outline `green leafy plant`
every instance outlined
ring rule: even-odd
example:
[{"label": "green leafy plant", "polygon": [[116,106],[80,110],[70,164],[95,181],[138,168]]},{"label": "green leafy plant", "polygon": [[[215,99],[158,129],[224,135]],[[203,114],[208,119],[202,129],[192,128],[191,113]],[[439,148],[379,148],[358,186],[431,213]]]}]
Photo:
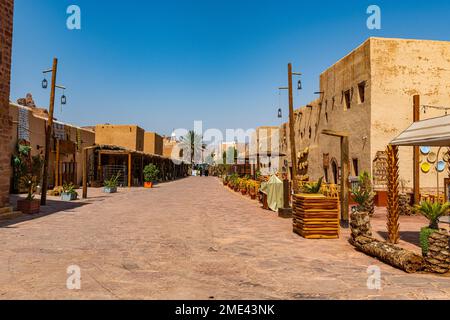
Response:
[{"label": "green leafy plant", "polygon": [[444,204],[437,202],[433,203],[429,201],[424,201],[415,207],[415,210],[421,214],[430,221],[429,228],[432,229],[439,229],[439,218],[443,216],[447,215],[450,209],[450,203],[448,202]]},{"label": "green leafy plant", "polygon": [[118,173],[110,178],[110,179],[104,181],[104,187],[109,188],[117,188],[118,186],[119,180],[121,176],[121,174],[120,172]]},{"label": "green leafy plant", "polygon": [[21,169],[19,182],[19,186],[27,190],[27,200],[30,201],[34,199],[34,195],[35,193],[41,177],[41,171],[43,167],[43,162],[42,158],[38,155],[33,157],[28,157],[22,160],[23,162]]},{"label": "green leafy plant", "polygon": [[145,167],[143,172],[144,174],[144,178],[145,182],[153,182],[157,181],[160,172],[159,169],[154,164],[150,164]]},{"label": "green leafy plant", "polygon": [[68,194],[77,194],[76,189],[73,183],[68,183],[70,184],[65,183],[67,184],[64,184],[62,188],[62,192]]},{"label": "green leafy plant", "polygon": [[309,183],[304,185],[303,188],[303,192],[309,194],[319,194],[322,187],[324,177],[321,177],[317,183]]},{"label": "green leafy plant", "polygon": [[428,252],[429,248],[429,236],[438,231],[439,230],[428,228],[429,227],[425,227],[421,229],[420,236],[420,244],[422,251],[423,256],[426,256]]}]

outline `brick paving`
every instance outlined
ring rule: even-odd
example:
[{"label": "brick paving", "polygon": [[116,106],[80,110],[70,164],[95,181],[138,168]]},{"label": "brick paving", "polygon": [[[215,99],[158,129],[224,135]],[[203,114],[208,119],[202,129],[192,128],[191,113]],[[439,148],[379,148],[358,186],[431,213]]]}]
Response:
[{"label": "brick paving", "polygon": [[[450,299],[450,278],[423,274],[410,275],[381,263],[354,250],[347,242],[348,232],[344,232],[340,240],[305,240],[292,233],[291,221],[278,218],[275,213],[262,210],[257,203],[224,188],[216,178],[193,177],[157,186],[154,190],[136,189],[123,189],[116,195],[102,195],[99,190],[90,189],[90,199],[67,204],[50,197],[50,206],[44,208],[43,213],[30,220],[21,219],[0,224],[0,299],[317,299]],[[402,227],[406,241],[402,245],[420,251],[414,243],[414,233],[425,221],[417,217],[402,219]],[[79,265],[83,277],[81,290],[66,289],[67,269],[69,265]],[[367,268],[372,265],[378,265],[382,271],[382,291],[367,289]],[[375,229],[384,230],[383,212],[379,211],[373,221]]]}]

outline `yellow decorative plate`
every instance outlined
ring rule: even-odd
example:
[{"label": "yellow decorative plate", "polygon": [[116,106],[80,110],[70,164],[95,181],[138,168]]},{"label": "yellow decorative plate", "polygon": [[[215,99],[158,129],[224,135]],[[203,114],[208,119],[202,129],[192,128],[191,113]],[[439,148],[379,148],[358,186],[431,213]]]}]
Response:
[{"label": "yellow decorative plate", "polygon": [[428,173],[430,171],[431,167],[430,163],[423,163],[422,162],[421,169],[424,173]]}]

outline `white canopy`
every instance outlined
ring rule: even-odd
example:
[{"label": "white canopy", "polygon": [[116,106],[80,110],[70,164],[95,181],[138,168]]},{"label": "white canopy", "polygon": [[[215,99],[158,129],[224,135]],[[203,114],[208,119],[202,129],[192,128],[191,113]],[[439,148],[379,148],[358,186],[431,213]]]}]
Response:
[{"label": "white canopy", "polygon": [[431,146],[429,147],[438,146],[450,146],[450,116],[444,116],[442,117],[434,118],[413,123],[410,127],[391,142],[392,145],[403,146]]}]

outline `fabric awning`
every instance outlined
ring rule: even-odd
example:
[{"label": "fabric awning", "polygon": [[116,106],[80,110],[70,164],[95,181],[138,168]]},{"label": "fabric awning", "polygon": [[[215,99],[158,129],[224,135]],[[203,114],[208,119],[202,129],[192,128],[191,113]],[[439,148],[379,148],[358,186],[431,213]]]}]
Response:
[{"label": "fabric awning", "polygon": [[401,146],[431,146],[429,147],[438,146],[450,146],[450,116],[444,116],[442,117],[434,118],[413,123],[410,127],[391,142],[392,145]]}]

